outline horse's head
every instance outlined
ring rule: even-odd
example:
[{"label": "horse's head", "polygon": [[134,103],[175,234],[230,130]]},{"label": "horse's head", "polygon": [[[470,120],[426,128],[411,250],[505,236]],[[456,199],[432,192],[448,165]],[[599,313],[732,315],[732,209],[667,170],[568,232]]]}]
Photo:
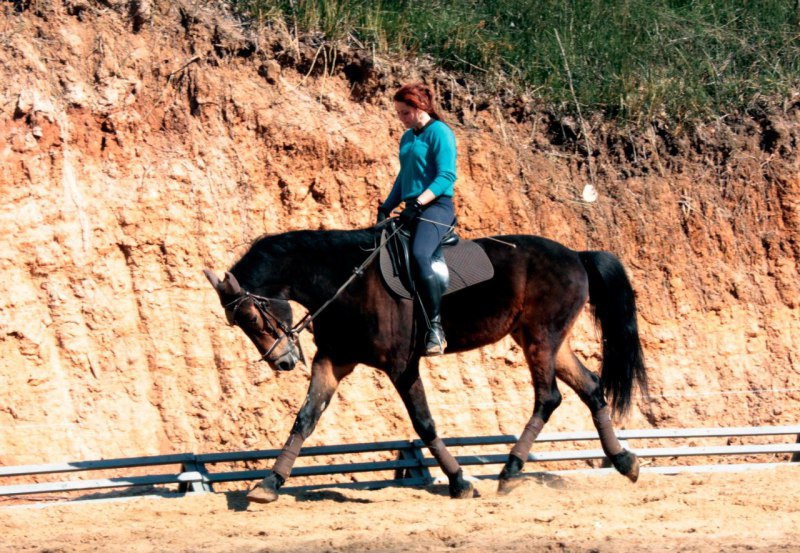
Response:
[{"label": "horse's head", "polygon": [[227,271],[222,281],[210,270],[204,268],[204,274],[219,295],[228,323],[240,327],[254,344],[261,355],[261,359],[268,362],[274,370],[285,371],[292,370],[298,361],[302,360],[302,354],[296,342],[296,336],[292,330],[292,312],[288,301],[280,298],[268,298],[256,295],[242,289],[234,276]]}]

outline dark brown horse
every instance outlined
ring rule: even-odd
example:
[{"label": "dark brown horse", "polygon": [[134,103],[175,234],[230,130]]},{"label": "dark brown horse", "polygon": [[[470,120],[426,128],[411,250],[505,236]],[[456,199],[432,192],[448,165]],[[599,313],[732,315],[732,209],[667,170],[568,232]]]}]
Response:
[{"label": "dark brown horse", "polygon": [[[259,238],[221,281],[208,269],[204,273],[217,291],[229,322],[239,326],[274,370],[291,370],[300,358],[292,326],[292,314],[287,300],[297,301],[312,313],[324,307],[314,319],[313,330],[317,351],[312,364],[308,394],[285,445],[268,476],[247,497],[253,502],[271,502],[288,476],[304,441],[309,437],[340,383],[360,362],[387,373],[406,406],[415,429],[449,479],[451,498],[473,497],[473,485],[463,478],[460,466],[437,435],[419,372],[419,359],[412,302],[394,296],[385,288],[376,262],[366,267],[361,277],[339,290],[379,241],[379,228],[353,231],[299,231]],[[611,407],[621,415],[629,408],[634,383],[646,390],[646,378],[638,332],[634,294],[620,262],[607,252],[577,252],[542,237],[518,235],[498,237],[516,248],[490,239],[477,239],[494,265],[494,278],[444,297],[442,311],[448,343],[447,353],[460,352],[491,344],[510,334],[523,351],[531,372],[535,395],[533,413],[500,474],[499,491],[509,491],[518,480],[534,440],[561,400],[556,377],[573,388],[590,410],[605,453],[617,470],[635,482],[638,476],[638,458],[619,444],[611,424]],[[603,334],[602,379],[586,369],[570,349],[567,338],[575,320],[588,300]]]}]

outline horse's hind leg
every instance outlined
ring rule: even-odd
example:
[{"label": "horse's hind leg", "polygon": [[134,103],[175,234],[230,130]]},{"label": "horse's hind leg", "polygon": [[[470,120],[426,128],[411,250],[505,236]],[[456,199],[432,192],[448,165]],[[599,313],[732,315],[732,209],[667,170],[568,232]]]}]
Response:
[{"label": "horse's hind leg", "polygon": [[606,402],[600,380],[596,375],[587,369],[573,353],[565,341],[556,356],[556,373],[559,378],[574,390],[591,411],[594,424],[598,432],[603,450],[606,455],[617,470],[634,482],[638,479],[639,469],[639,462],[637,456],[631,452],[623,448],[616,435],[613,428],[610,409]]},{"label": "horse's hind leg", "polygon": [[559,406],[562,399],[555,380],[555,358],[550,334],[543,331],[541,337],[524,330],[522,334],[512,336],[522,347],[531,372],[535,394],[534,410],[532,415],[515,445],[510,453],[507,461],[499,477],[498,493],[509,493],[519,481],[520,473],[535,440],[555,409]]},{"label": "horse's hind leg", "polygon": [[477,495],[471,482],[464,479],[462,470],[458,462],[450,453],[441,439],[437,435],[434,422],[430,412],[422,382],[419,375],[418,366],[416,364],[407,367],[394,383],[410,416],[414,429],[428,448],[449,480],[449,491],[451,498],[471,498]]}]

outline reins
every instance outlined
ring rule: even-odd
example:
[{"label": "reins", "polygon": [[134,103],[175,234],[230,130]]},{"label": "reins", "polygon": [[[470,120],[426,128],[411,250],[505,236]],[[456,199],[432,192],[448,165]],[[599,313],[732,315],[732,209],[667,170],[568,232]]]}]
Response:
[{"label": "reins", "polygon": [[354,280],[362,275],[364,270],[374,259],[386,245],[401,229],[403,225],[400,225],[384,240],[378,245],[362,264],[353,270],[353,274],[342,284],[332,297],[328,299],[325,303],[312,314],[309,312],[289,331],[293,334],[298,334],[310,325],[316,317],[346,289]]}]

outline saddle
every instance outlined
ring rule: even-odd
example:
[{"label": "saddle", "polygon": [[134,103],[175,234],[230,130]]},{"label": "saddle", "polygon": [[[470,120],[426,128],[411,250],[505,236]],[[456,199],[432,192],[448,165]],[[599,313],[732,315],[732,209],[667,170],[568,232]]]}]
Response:
[{"label": "saddle", "polygon": [[[445,295],[493,278],[494,272],[492,264],[482,247],[473,241],[461,240],[455,232],[454,227],[446,233],[432,258],[432,267],[439,280]],[[403,229],[395,233],[397,223],[393,220],[389,220],[384,228],[381,237],[381,243],[386,241],[388,236],[392,236],[380,252],[380,266],[382,277],[389,290],[402,298],[411,299],[415,293],[410,250],[410,231]]]}]

